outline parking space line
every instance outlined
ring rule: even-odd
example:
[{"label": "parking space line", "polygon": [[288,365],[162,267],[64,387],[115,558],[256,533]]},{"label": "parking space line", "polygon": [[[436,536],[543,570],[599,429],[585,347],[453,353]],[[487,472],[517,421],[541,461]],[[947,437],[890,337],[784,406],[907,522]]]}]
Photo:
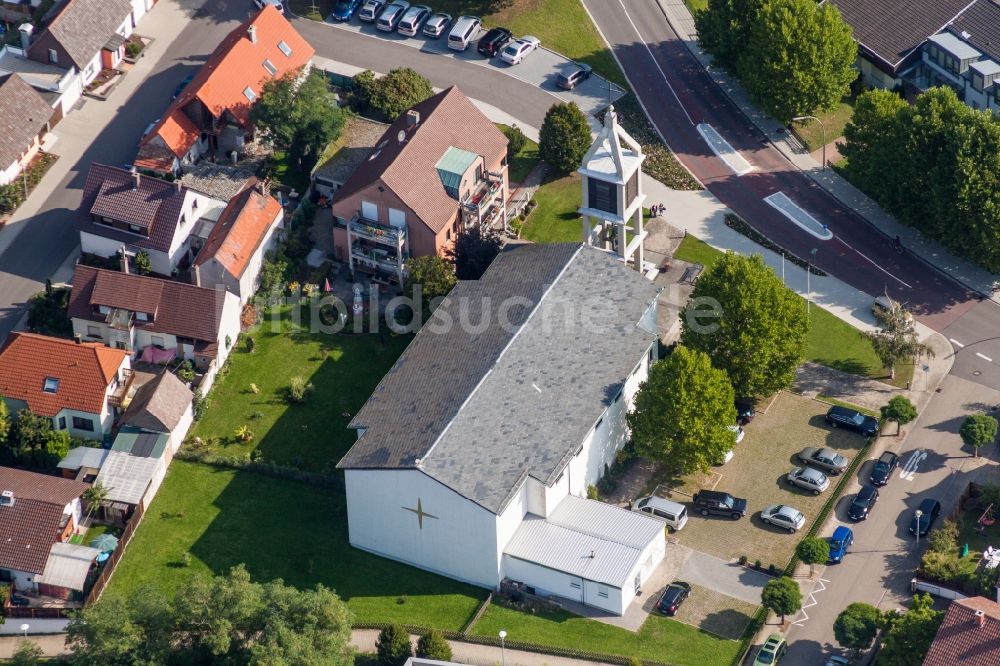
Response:
[{"label": "parking space line", "polygon": [[976,356],[979,357],[988,362],[992,362],[992,358],[989,357],[982,354],[983,353],[976,352]]},{"label": "parking space line", "polygon": [[959,348],[964,348],[965,345],[959,342],[953,338],[949,338],[949,341]]}]

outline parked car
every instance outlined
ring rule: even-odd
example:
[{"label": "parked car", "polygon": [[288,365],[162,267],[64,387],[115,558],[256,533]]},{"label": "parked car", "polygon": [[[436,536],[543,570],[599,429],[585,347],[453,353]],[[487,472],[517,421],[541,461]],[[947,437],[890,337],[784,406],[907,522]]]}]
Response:
[{"label": "parked car", "polygon": [[282,0],[254,0],[255,6],[259,9],[263,9],[265,6],[270,5],[274,6],[279,12],[284,13],[284,6]]},{"label": "parked car", "polygon": [[749,424],[753,419],[755,415],[755,408],[753,403],[747,399],[736,399],[734,403],[737,413],[737,424],[743,426]]},{"label": "parked car", "polygon": [[761,520],[766,524],[772,524],[787,529],[791,532],[796,532],[801,529],[805,522],[805,516],[799,511],[787,505],[769,505],[761,512]]},{"label": "parked car", "polygon": [[656,496],[649,496],[638,499],[634,505],[633,510],[651,515],[665,521],[670,529],[677,531],[683,528],[688,519],[686,507],[682,504]]},{"label": "parked car", "polygon": [[875,486],[865,485],[857,494],[848,509],[847,514],[850,519],[857,521],[866,520],[870,511],[879,499],[879,491]]},{"label": "parked car", "polygon": [[679,581],[675,581],[666,587],[655,605],[655,610],[668,616],[673,616],[683,602],[690,594],[691,586],[685,582]]},{"label": "parked car", "polygon": [[849,463],[849,459],[829,448],[806,447],[799,453],[799,461],[812,465],[835,475],[842,473],[847,467]]},{"label": "parked car", "polygon": [[727,426],[729,430],[733,432],[735,437],[735,443],[738,444],[742,441],[745,435],[743,428],[738,425],[734,424],[734,425]]},{"label": "parked car", "polygon": [[194,77],[194,72],[186,76],[176,87],[173,94],[172,99],[176,99],[193,79]]},{"label": "parked car", "polygon": [[413,5],[403,15],[399,22],[397,30],[399,33],[408,36],[417,36],[423,23],[431,14],[431,8],[425,5]]},{"label": "parked car", "polygon": [[827,489],[830,484],[829,478],[821,472],[815,469],[808,467],[796,467],[787,474],[787,481],[791,484],[810,491],[818,495]]},{"label": "parked car", "polygon": [[527,35],[519,39],[513,41],[505,46],[500,54],[501,59],[505,62],[511,65],[516,65],[523,61],[525,57],[540,46],[540,40],[533,36]]},{"label": "parked car", "polygon": [[925,498],[921,502],[910,523],[909,532],[915,535],[924,536],[928,533],[939,514],[941,509],[940,503],[936,500],[931,498]]},{"label": "parked car", "polygon": [[841,525],[836,528],[832,536],[828,538],[829,546],[829,563],[840,563],[846,555],[849,548],[853,543],[853,531],[848,527]]},{"label": "parked car", "polygon": [[891,312],[894,309],[898,308],[906,322],[913,322],[913,315],[901,307],[903,306],[893,299],[885,295],[882,295],[875,298],[872,304],[871,310],[874,315]]},{"label": "parked car", "polygon": [[757,653],[753,666],[771,666],[779,662],[783,657],[787,649],[787,643],[783,637],[779,634],[771,634]]},{"label": "parked car", "polygon": [[497,55],[504,46],[509,42],[512,37],[511,31],[505,28],[499,27],[493,27],[478,41],[477,48],[479,53],[489,58]]},{"label": "parked car", "polygon": [[473,39],[481,29],[481,22],[479,18],[471,16],[462,16],[457,19],[450,32],[448,38],[448,48],[457,51],[465,51]]},{"label": "parked car", "polygon": [[725,452],[721,458],[712,463],[715,466],[721,466],[726,464],[731,461],[734,456],[734,449],[730,449]]},{"label": "parked car", "polygon": [[557,86],[567,90],[571,90],[591,76],[592,72],[591,66],[584,63],[569,62],[563,65],[557,77]]},{"label": "parked car", "polygon": [[838,406],[833,406],[827,411],[826,420],[829,425],[834,428],[841,427],[858,432],[866,437],[870,437],[874,436],[878,433],[879,427],[878,421],[873,417],[865,415],[855,410],[849,408]]},{"label": "parked car", "polygon": [[386,32],[393,32],[397,27],[404,14],[409,9],[410,5],[406,0],[393,0],[379,15],[376,21],[376,28],[381,31]]},{"label": "parked car", "polygon": [[848,658],[838,655],[833,655],[828,657],[826,662],[825,662],[824,666],[850,666],[851,662]]},{"label": "parked car", "polygon": [[746,515],[747,511],[748,501],[742,498],[736,498],[725,492],[710,490],[703,490],[696,493],[692,499],[702,516],[715,515],[726,515],[736,520]]},{"label": "parked car", "polygon": [[339,21],[349,21],[353,16],[361,7],[363,0],[338,0],[331,13],[332,18]]},{"label": "parked car", "polygon": [[444,35],[452,21],[452,17],[446,13],[435,13],[426,20],[423,26],[422,32],[424,36],[435,39],[439,38]]},{"label": "parked car", "polygon": [[362,21],[372,23],[374,23],[379,16],[386,4],[385,0],[366,0],[358,14],[358,18]]},{"label": "parked car", "polygon": [[898,466],[898,455],[892,452],[886,451],[881,454],[874,464],[870,478],[871,482],[877,486],[883,486],[887,484],[893,471]]},{"label": "parked car", "polygon": [[30,605],[30,601],[26,598],[15,594],[11,594],[9,599],[12,606],[25,607]]}]

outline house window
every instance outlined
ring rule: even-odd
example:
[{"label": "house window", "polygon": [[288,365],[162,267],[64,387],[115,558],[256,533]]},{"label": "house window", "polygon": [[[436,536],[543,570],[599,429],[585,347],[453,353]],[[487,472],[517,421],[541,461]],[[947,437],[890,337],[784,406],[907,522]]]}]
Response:
[{"label": "house window", "polygon": [[136,312],[136,316],[137,320],[145,322],[145,321],[149,321],[149,318],[147,313],[143,312]]},{"label": "house window", "polygon": [[79,430],[91,432],[95,431],[94,424],[92,419],[75,416],[72,419],[73,428]]},{"label": "house window", "polygon": [[614,184],[588,177],[589,207],[598,210],[614,214],[618,214],[617,188]]},{"label": "house window", "polygon": [[262,64],[263,68],[267,71],[269,75],[274,76],[277,74],[277,69],[273,63],[269,59],[265,59]]},{"label": "house window", "polygon": [[58,63],[58,55],[56,50],[52,49],[48,49],[48,59],[49,63],[54,64]]},{"label": "house window", "polygon": [[43,384],[43,391],[49,393],[56,393],[60,384],[58,378],[46,377]]},{"label": "house window", "polygon": [[570,587],[574,589],[581,589],[582,585],[581,581],[579,579],[575,579],[570,581]]},{"label": "house window", "polygon": [[165,342],[163,336],[151,336],[150,340],[152,345],[159,348],[165,348]]},{"label": "house window", "polygon": [[101,305],[97,307],[100,314],[109,314],[111,309],[107,306]]},{"label": "house window", "polygon": [[279,41],[278,48],[286,57],[290,57],[292,54],[292,50],[287,43],[283,41]]},{"label": "house window", "polygon": [[649,351],[648,352],[648,361],[651,365],[655,360],[655,347],[650,347]]},{"label": "house window", "polygon": [[101,331],[98,326],[88,325],[87,328],[87,333],[88,337],[101,337]]},{"label": "house window", "polygon": [[256,93],[249,86],[244,89],[243,93],[246,98],[252,103],[256,101],[257,97]]},{"label": "house window", "polygon": [[192,211],[193,211],[197,210],[198,206],[198,200],[199,199],[195,198],[192,201]]},{"label": "house window", "polygon": [[129,230],[138,234],[143,232],[142,227],[133,224],[129,224]]},{"label": "house window", "polygon": [[605,598],[609,598],[609,591],[607,587],[602,586],[598,586],[598,591],[597,593],[599,597]]},{"label": "house window", "polygon": [[180,224],[182,227],[185,223],[186,225],[186,214],[182,214],[180,218]]},{"label": "house window", "polygon": [[928,57],[932,60],[936,60],[938,56],[938,49],[936,45],[930,44],[928,50]]},{"label": "house window", "polygon": [[66,418],[65,416],[61,416],[58,420],[58,429],[61,430],[65,430],[66,428]]},{"label": "house window", "polygon": [[450,241],[451,239],[451,229],[448,229],[446,232],[446,241]]},{"label": "house window", "polygon": [[361,204],[361,214],[362,218],[373,221],[378,221],[378,213],[376,204],[372,202],[362,201]]},{"label": "house window", "polygon": [[984,79],[982,75],[978,73],[972,73],[972,86],[977,92],[982,92],[984,88]]},{"label": "house window", "polygon": [[389,224],[396,228],[405,228],[406,224],[405,211],[392,208],[389,208],[388,213]]}]

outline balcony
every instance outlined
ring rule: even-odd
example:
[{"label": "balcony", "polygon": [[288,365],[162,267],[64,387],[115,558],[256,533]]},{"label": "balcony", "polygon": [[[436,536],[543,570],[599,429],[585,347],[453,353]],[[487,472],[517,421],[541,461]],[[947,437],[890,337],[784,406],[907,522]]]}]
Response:
[{"label": "balcony", "polygon": [[122,375],[118,386],[108,397],[109,406],[122,408],[126,407],[131,398],[131,391],[134,374],[132,370],[127,368],[122,368]]},{"label": "balcony", "polygon": [[108,313],[105,319],[105,323],[109,325],[113,329],[126,331],[131,330],[134,317],[134,313],[126,309],[115,308]]},{"label": "balcony", "polygon": [[503,182],[502,174],[497,174],[490,172],[486,179],[480,180],[470,194],[465,197],[462,202],[463,207],[470,212],[479,213],[494,200],[498,193],[502,192]]},{"label": "balcony", "polygon": [[363,242],[355,242],[351,248],[351,259],[354,264],[377,270],[387,271],[397,275],[401,273],[405,268],[403,261],[399,259],[399,255],[382,248],[370,246]]},{"label": "balcony", "polygon": [[406,242],[407,232],[405,228],[397,228],[383,225],[361,218],[359,213],[348,222],[348,230],[351,236],[362,238],[372,242],[399,248]]}]

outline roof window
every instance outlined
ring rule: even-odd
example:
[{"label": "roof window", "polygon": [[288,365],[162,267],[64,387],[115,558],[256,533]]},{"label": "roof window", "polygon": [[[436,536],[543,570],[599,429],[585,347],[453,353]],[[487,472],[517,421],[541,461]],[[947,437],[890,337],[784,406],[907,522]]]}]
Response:
[{"label": "roof window", "polygon": [[244,89],[243,94],[251,103],[256,101],[257,97],[256,93],[249,86]]},{"label": "roof window", "polygon": [[267,71],[269,75],[274,76],[277,74],[277,69],[273,63],[269,59],[265,59],[262,64],[263,68]]},{"label": "roof window", "polygon": [[280,51],[287,57],[291,57],[292,53],[292,49],[287,43],[283,41],[279,41],[277,46]]},{"label": "roof window", "polygon": [[59,383],[58,378],[46,377],[43,384],[43,391],[49,393],[56,393],[58,389]]}]

